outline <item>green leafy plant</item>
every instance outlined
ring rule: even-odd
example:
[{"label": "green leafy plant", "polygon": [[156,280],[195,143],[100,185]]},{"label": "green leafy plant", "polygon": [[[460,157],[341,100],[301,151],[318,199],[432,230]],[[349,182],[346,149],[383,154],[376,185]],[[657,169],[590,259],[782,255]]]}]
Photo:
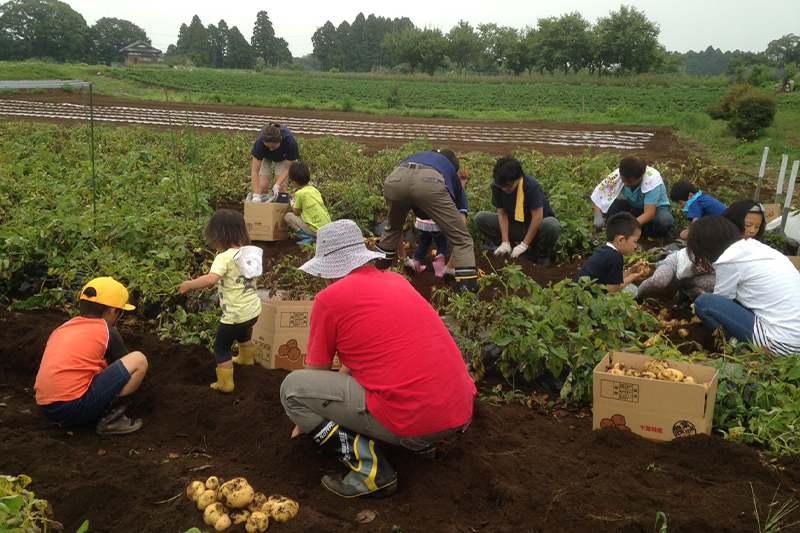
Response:
[{"label": "green leafy plant", "polygon": [[[12,476],[0,475],[0,532],[17,533],[45,533],[52,530],[60,531],[64,527],[53,519],[53,513],[51,505],[46,500],[35,497],[34,493],[25,488],[32,482],[31,478],[25,475]],[[85,533],[88,529],[88,519],[78,528],[77,533]]]}]

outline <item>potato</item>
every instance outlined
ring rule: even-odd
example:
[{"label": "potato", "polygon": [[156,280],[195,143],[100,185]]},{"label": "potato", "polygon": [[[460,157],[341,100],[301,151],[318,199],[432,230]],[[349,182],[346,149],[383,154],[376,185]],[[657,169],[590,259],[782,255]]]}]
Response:
[{"label": "potato", "polygon": [[703,384],[704,388],[704,391],[706,395],[708,395],[709,389],[709,384],[708,382],[704,382]]},{"label": "potato", "polygon": [[238,509],[232,511],[230,515],[231,520],[233,524],[243,524],[248,520],[251,513],[248,509]]},{"label": "potato", "polygon": [[669,381],[680,382],[684,380],[684,374],[680,371],[676,369],[669,368],[665,368],[660,371],[658,377],[660,379]]},{"label": "potato", "polygon": [[607,373],[615,375],[625,375],[624,371],[618,369],[612,368],[608,370],[607,369]]},{"label": "potato", "polygon": [[685,376],[683,380],[684,384],[685,383],[697,384],[698,382],[691,376]]},{"label": "potato", "polygon": [[218,520],[212,525],[216,531],[222,531],[226,529],[231,526],[231,521],[228,515],[223,515],[218,518]]},{"label": "potato", "polygon": [[208,525],[213,526],[222,515],[227,515],[227,510],[223,504],[219,502],[215,502],[205,508],[203,516],[204,522]]},{"label": "potato", "polygon": [[269,516],[262,512],[253,512],[250,516],[244,527],[248,533],[263,533],[269,528]]},{"label": "potato", "polygon": [[207,489],[216,491],[218,489],[220,482],[219,484],[219,479],[215,476],[211,476],[206,480],[205,485]]},{"label": "potato", "polygon": [[[197,500],[197,506],[199,510],[204,510],[210,505],[218,501],[217,495],[216,491],[212,490],[205,490],[200,496]],[[208,525],[213,525],[212,523]]]},{"label": "potato", "polygon": [[267,496],[260,492],[256,492],[252,501],[246,508],[251,512],[260,511],[263,506],[267,501]]},{"label": "potato", "polygon": [[655,373],[648,371],[643,371],[640,375],[639,377],[647,379],[657,379],[657,375]]},{"label": "potato", "polygon": [[682,327],[678,329],[678,333],[681,338],[687,338],[689,335],[690,334],[687,328],[684,328]]},{"label": "potato", "polygon": [[640,371],[634,368],[627,368],[623,373],[627,376],[636,377],[640,377],[641,374]]},{"label": "potato", "polygon": [[206,489],[205,484],[201,481],[196,480],[189,483],[187,487],[186,492],[187,498],[191,500],[196,502],[200,496]]},{"label": "potato", "polygon": [[228,508],[245,508],[253,501],[254,495],[254,491],[245,478],[241,477],[237,477],[222,484],[217,491],[219,500]]},{"label": "potato", "polygon": [[644,362],[643,366],[643,370],[651,372],[657,375],[663,369],[668,368],[668,364],[666,360],[658,357],[655,357]]},{"label": "potato", "polygon": [[285,522],[297,515],[299,508],[299,504],[295,501],[286,497],[278,495],[273,495],[267,500],[271,505],[270,510],[270,514],[275,521],[280,523]]}]

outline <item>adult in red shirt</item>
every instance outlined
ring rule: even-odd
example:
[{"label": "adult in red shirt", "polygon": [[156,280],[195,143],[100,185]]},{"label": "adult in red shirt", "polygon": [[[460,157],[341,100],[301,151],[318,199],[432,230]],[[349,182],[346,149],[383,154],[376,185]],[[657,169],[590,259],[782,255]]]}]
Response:
[{"label": "adult in red shirt", "polygon": [[[396,490],[397,475],[375,444],[374,439],[424,453],[433,453],[435,443],[457,431],[463,431],[470,422],[476,389],[458,348],[435,310],[400,274],[376,269],[369,261],[384,257],[381,253],[369,251],[364,244],[362,232],[352,220],[339,220],[321,227],[318,233],[315,257],[300,267],[307,273],[324,278],[329,285],[317,294],[312,307],[305,369],[296,371],[287,376],[281,387],[281,400],[288,416],[297,426],[292,436],[306,432],[326,451],[349,465],[352,470],[343,476],[323,476],[322,481],[324,487],[341,496],[349,498],[371,494],[390,495]],[[338,356],[342,369],[338,372],[330,372],[334,356]]]}]

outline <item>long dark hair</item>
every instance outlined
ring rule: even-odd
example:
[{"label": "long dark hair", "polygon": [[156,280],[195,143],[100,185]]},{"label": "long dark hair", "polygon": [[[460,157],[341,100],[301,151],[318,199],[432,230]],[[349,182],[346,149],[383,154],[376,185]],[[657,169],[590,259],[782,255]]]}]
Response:
[{"label": "long dark hair", "polygon": [[766,217],[762,205],[748,198],[738,200],[730,205],[721,215],[734,223],[738,227],[741,234],[745,232],[744,222],[746,215],[750,213],[756,213],[761,215],[762,222],[758,231],[753,238],[763,243],[766,224]]},{"label": "long dark hair", "polygon": [[226,250],[233,247],[239,247],[251,244],[250,238],[245,223],[243,215],[236,211],[228,209],[222,209],[217,211],[211,216],[203,234],[204,237],[210,245],[217,249]]},{"label": "long dark hair", "polygon": [[711,215],[699,218],[691,225],[687,242],[688,257],[696,264],[703,263],[713,264],[724,252],[730,246],[743,238],[742,233],[733,222],[720,215]]}]

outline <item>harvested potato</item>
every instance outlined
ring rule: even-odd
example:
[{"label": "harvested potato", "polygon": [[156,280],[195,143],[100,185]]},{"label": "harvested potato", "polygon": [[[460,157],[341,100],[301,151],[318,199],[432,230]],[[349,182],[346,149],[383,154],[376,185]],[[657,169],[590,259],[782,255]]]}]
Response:
[{"label": "harvested potato", "polygon": [[686,383],[697,384],[698,382],[692,376],[688,376],[688,375],[684,377],[683,382]]},{"label": "harvested potato", "polygon": [[233,524],[242,524],[248,521],[251,512],[247,509],[239,509],[231,511],[230,516],[231,520]]},{"label": "harvested potato", "polygon": [[255,494],[254,491],[245,478],[238,477],[221,484],[217,492],[219,501],[229,508],[245,508],[252,502]]},{"label": "harvested potato", "polygon": [[218,489],[220,482],[219,484],[219,480],[220,479],[215,476],[211,476],[206,480],[205,485],[207,489],[216,491]]},{"label": "harvested potato", "polygon": [[708,382],[704,382],[703,384],[704,388],[704,391],[706,395],[708,395],[709,389],[709,384]]},{"label": "harvested potato", "polygon": [[669,310],[666,308],[661,308],[658,314],[658,318],[662,319],[663,320],[669,317]]},{"label": "harvested potato", "polygon": [[624,374],[627,376],[636,377],[640,377],[640,371],[634,368],[629,368],[624,371]]},{"label": "harvested potato", "polygon": [[224,505],[220,502],[216,502],[205,508],[203,516],[204,522],[208,525],[213,526],[222,515],[227,515],[227,510]]},{"label": "harvested potato", "polygon": [[658,376],[654,373],[649,371],[642,371],[639,377],[647,379],[657,379]]},{"label": "harvested potato", "polygon": [[689,335],[690,334],[687,328],[684,328],[682,327],[678,329],[678,333],[681,338],[687,338]]},{"label": "harvested potato", "polygon": [[271,495],[267,501],[271,503],[270,510],[270,514],[276,522],[285,522],[297,515],[299,508],[299,504],[295,501],[286,497],[278,495]]},{"label": "harvested potato", "polygon": [[200,496],[206,489],[205,484],[201,481],[196,480],[189,483],[187,487],[186,492],[187,498],[191,500],[196,502]]},{"label": "harvested potato", "polygon": [[269,524],[269,518],[264,512],[252,512],[245,525],[246,533],[262,533],[268,530]]},{"label": "harvested potato", "polygon": [[661,370],[669,367],[667,361],[662,358],[655,357],[644,362],[643,366],[643,370],[651,372],[657,375]]},{"label": "harvested potato", "polygon": [[217,531],[223,531],[231,526],[231,521],[228,515],[221,515],[218,519],[213,525],[214,529]]},{"label": "harvested potato", "polygon": [[267,497],[264,493],[256,492],[252,501],[246,508],[251,512],[260,511],[263,506],[267,501]]},{"label": "harvested potato", "polygon": [[[213,503],[218,502],[217,495],[216,491],[207,489],[201,494],[197,500],[197,506],[199,510],[204,510]],[[213,525],[212,523],[208,525]]]},{"label": "harvested potato", "polygon": [[612,368],[610,369],[608,369],[607,372],[608,374],[619,375],[625,375],[624,371],[618,369]]},{"label": "harvested potato", "polygon": [[683,381],[684,375],[681,371],[671,368],[665,368],[660,371],[658,375],[659,379],[670,381],[679,382]]}]

